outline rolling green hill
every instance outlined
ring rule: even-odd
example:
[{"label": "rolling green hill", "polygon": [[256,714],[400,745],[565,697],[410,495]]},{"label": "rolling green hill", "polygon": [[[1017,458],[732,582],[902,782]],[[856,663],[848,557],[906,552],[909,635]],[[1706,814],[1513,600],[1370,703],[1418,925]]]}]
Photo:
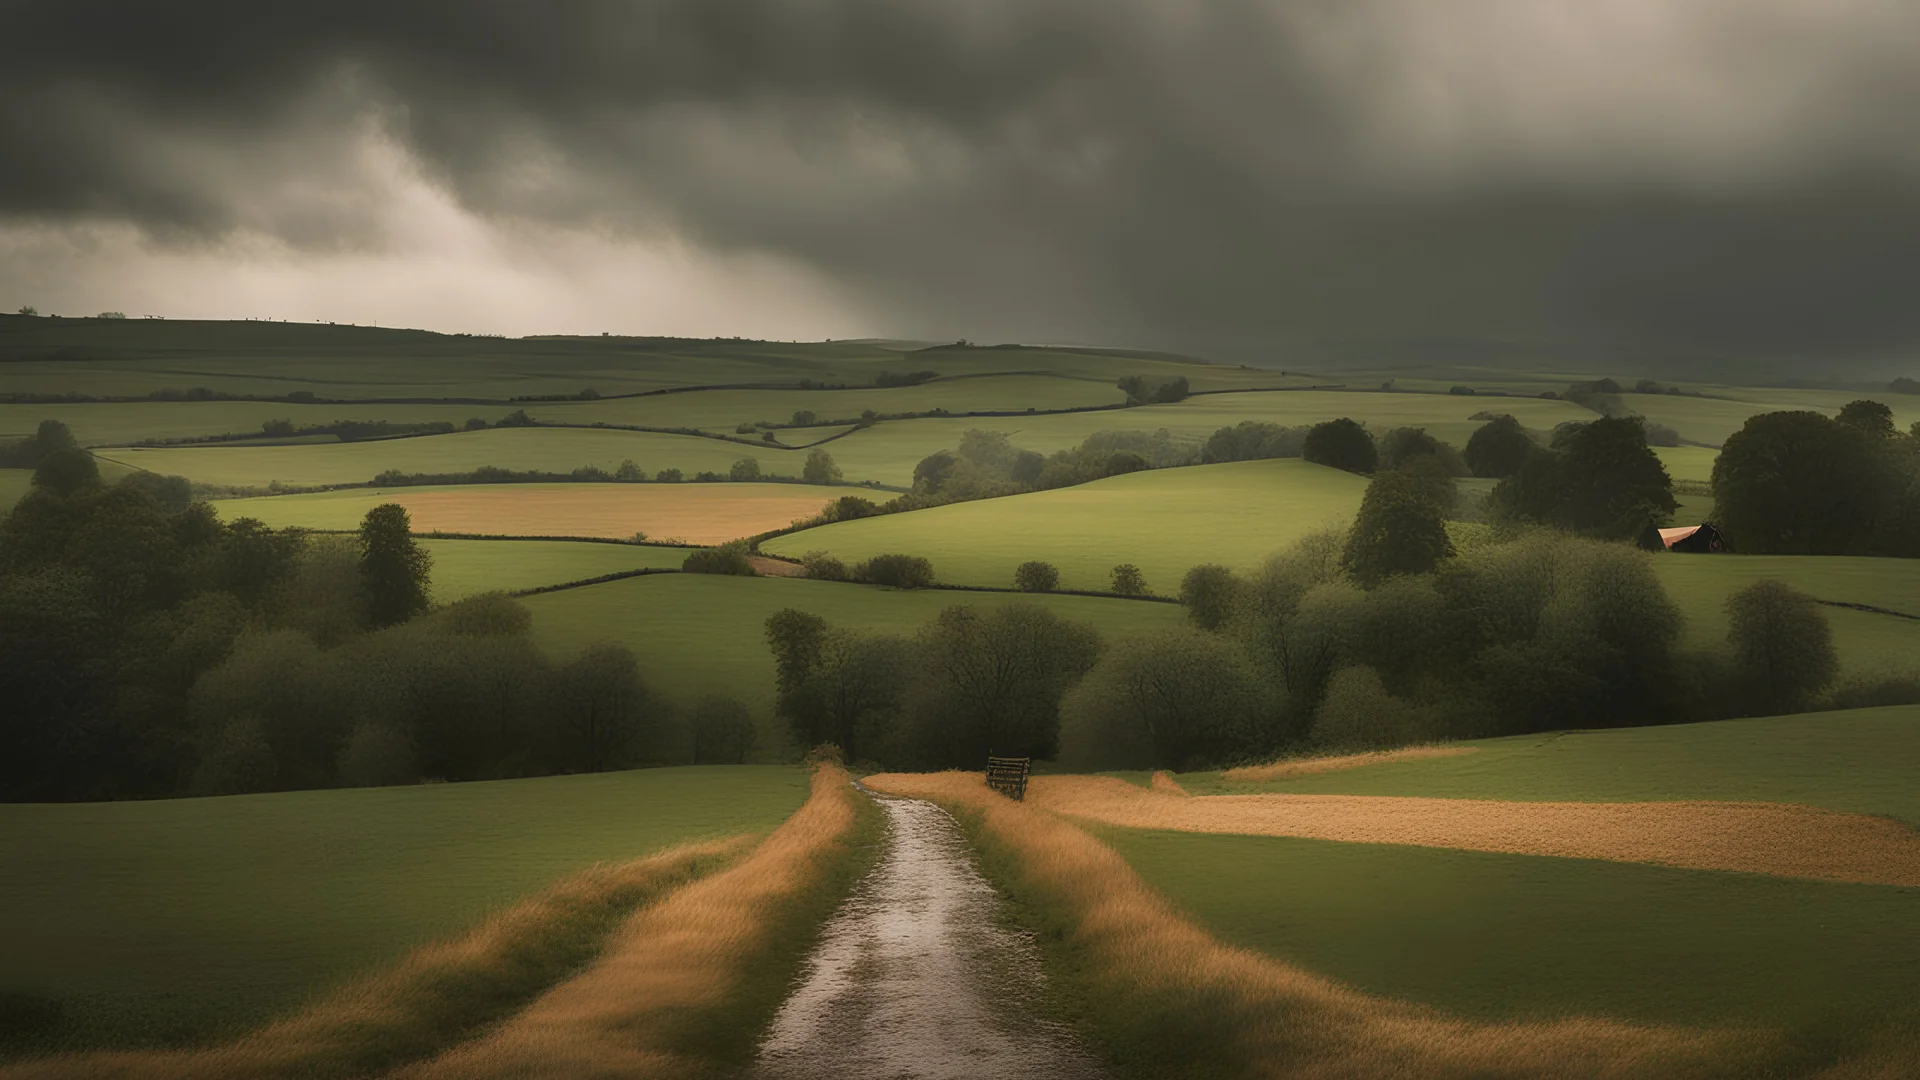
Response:
[{"label": "rolling green hill", "polygon": [[1015,566],[1032,558],[1054,563],[1061,570],[1063,587],[1095,590],[1108,588],[1110,568],[1126,561],[1140,566],[1154,591],[1171,595],[1188,568],[1211,561],[1248,569],[1306,532],[1349,521],[1367,484],[1364,478],[1292,458],[1134,473],[1074,487],[833,524],[774,539],[762,545],[766,551],[793,556],[812,550],[828,550],[849,563],[880,553],[905,552],[930,558],[941,582],[1010,587]]},{"label": "rolling green hill", "polygon": [[507,781],[96,804],[0,804],[0,991],[60,1003],[66,1040],[79,1045],[195,1040],[255,1023],[363,970],[391,961],[412,947],[460,930],[486,912],[592,863],[630,859],[688,839],[770,829],[804,801],[808,779],[798,767],[683,768]]},{"label": "rolling green hill", "polygon": [[1551,801],[1631,801],[1692,799],[1785,802],[1895,817],[1920,826],[1920,727],[1920,706],[1900,706],[1656,727],[1558,733],[1462,742],[1476,751],[1467,755],[1381,763],[1348,770],[1256,784],[1224,782],[1217,773],[1195,773],[1180,779],[1195,794],[1264,791]]},{"label": "rolling green hill", "polygon": [[1102,829],[1101,834],[1154,886],[1223,940],[1270,954],[1372,993],[1433,1005],[1451,1013],[1489,1020],[1595,1015],[1652,1023],[1777,1027],[1818,1040],[1910,1016],[1920,994],[1920,890],[1825,883],[1597,861],[1296,839]]}]

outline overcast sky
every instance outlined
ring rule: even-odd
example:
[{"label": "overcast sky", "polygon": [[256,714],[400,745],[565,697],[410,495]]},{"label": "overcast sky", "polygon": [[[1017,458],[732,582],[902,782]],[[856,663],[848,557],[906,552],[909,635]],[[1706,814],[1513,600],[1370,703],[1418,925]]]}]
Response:
[{"label": "overcast sky", "polygon": [[1898,367],[1920,343],[1920,5],[1910,0],[1371,0],[338,0],[304,4],[201,0],[0,0],[0,306],[209,317],[271,316],[519,334],[546,331],[1103,342],[1260,359],[1395,353],[1445,342],[1503,343],[1583,355],[1639,354]]}]

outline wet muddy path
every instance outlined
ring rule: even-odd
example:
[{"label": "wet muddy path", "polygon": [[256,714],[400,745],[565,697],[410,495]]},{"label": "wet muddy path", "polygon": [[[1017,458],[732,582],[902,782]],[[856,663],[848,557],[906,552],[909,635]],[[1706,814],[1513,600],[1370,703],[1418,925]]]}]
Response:
[{"label": "wet muddy path", "polygon": [[996,895],[974,867],[957,823],[942,808],[920,800],[875,797],[889,823],[886,853],[826,926],[799,987],[780,1010],[761,1049],[756,1075],[771,1080],[905,1080],[961,1080],[965,1078],[1094,1078],[1100,1072],[1065,1030],[1021,1014],[1042,985],[1037,954],[1029,940],[994,923]]}]

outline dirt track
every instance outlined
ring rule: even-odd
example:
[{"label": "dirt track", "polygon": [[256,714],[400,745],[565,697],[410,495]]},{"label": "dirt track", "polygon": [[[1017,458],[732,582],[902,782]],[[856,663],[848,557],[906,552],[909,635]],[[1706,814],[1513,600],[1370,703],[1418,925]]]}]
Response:
[{"label": "dirt track", "polygon": [[1077,1079],[1098,1073],[1065,1033],[1019,1013],[1041,986],[1037,957],[1027,940],[995,924],[995,894],[971,864],[959,827],[943,809],[919,800],[881,799],[889,824],[888,853],[829,923],[809,963],[804,982],[783,1006],[763,1043],[757,1075],[772,1080],[962,1080],[969,1077]]},{"label": "dirt track", "polygon": [[1211,833],[1284,836],[1647,863],[1695,869],[1738,871],[1808,879],[1920,887],[1920,831],[1890,819],[1783,804],[1710,802],[1592,803],[1283,794],[1195,797],[1145,790],[1110,777],[1036,777],[1028,795],[1033,805],[1076,817],[1120,826]]}]

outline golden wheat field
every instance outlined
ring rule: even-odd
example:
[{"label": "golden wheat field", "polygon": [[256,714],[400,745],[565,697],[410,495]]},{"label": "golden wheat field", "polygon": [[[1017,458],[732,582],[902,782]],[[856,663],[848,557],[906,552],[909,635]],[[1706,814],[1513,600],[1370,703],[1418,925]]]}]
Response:
[{"label": "golden wheat field", "polygon": [[1631,803],[1535,802],[1378,796],[1268,794],[1190,797],[1158,789],[1149,791],[1110,777],[1050,776],[1035,778],[1028,797],[1037,807],[1121,827],[1197,832],[1300,837],[1359,843],[1394,844],[1643,863],[1697,869],[1740,871],[1814,880],[1920,886],[1920,832],[1892,819],[1784,804],[1693,801]]}]

